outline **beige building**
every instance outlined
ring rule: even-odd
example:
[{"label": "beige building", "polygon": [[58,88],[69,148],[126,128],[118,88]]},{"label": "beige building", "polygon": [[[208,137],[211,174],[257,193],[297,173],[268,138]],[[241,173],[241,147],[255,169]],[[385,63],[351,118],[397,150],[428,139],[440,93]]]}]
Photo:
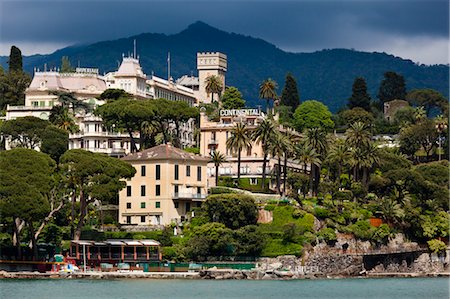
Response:
[{"label": "beige building", "polygon": [[[226,142],[231,136],[233,129],[238,122],[242,122],[246,124],[250,131],[255,130],[261,122],[265,119],[266,115],[258,109],[242,109],[238,110],[220,110],[220,118],[218,121],[210,120],[205,112],[200,112],[200,129],[201,133],[200,144],[200,154],[208,158],[213,152],[217,151],[225,155],[227,161],[219,167],[219,176],[226,176],[237,177],[238,164],[237,153],[227,149]],[[253,141],[251,148],[241,151],[241,168],[240,170],[241,178],[248,178],[251,185],[256,185],[261,184],[261,179],[263,171],[263,161],[264,155],[261,143],[257,143]],[[276,169],[279,161],[269,155],[266,170],[269,179]],[[209,185],[214,187],[215,183],[215,167],[213,163],[209,163],[207,172]],[[288,169],[299,171],[303,166],[294,161],[288,160]],[[271,187],[276,183],[272,182]]]},{"label": "beige building", "polygon": [[186,152],[169,144],[164,144],[122,158],[122,160],[129,162],[135,167],[136,173],[134,177],[127,181],[127,187],[119,192],[119,223],[124,224],[147,225],[167,225],[171,223],[178,223],[191,217],[190,212],[192,208],[200,206],[207,196],[207,175],[206,170],[209,159],[204,157]]},{"label": "beige building", "polygon": [[[206,78],[212,75],[218,76],[222,84],[223,89],[222,92],[223,93],[225,89],[225,75],[227,71],[227,57],[225,54],[218,52],[202,52],[197,54],[198,83],[199,84],[198,93],[198,97],[202,102],[207,103],[211,103],[211,95],[206,92],[206,86],[205,82]],[[215,98],[216,102],[219,99]],[[218,95],[213,95],[216,97]]]}]

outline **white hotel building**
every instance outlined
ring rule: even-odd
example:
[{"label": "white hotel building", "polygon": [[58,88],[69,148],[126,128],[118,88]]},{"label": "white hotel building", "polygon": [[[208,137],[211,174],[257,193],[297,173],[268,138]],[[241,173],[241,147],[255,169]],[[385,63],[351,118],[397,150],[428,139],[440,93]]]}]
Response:
[{"label": "white hotel building", "polygon": [[[58,105],[57,96],[51,93],[56,91],[73,93],[76,98],[94,106],[103,105],[104,101],[100,101],[96,98],[108,88],[117,88],[122,89],[131,94],[137,99],[149,99],[164,98],[170,100],[180,100],[188,102],[192,107],[200,102],[208,101],[204,81],[192,76],[184,76],[175,82],[171,77],[167,80],[152,75],[147,76],[143,71],[137,58],[131,57],[123,57],[121,65],[116,72],[111,72],[101,76],[96,68],[78,68],[72,73],[62,73],[55,69],[42,71],[35,70],[32,81],[25,93],[25,106],[7,106],[6,120],[27,116],[33,116],[48,120],[53,105]],[[130,142],[128,134],[119,132],[117,130],[109,131],[103,126],[101,118],[93,115],[80,113],[75,116],[80,132],[69,135],[69,149],[79,148],[120,157],[130,153]],[[200,78],[205,78],[210,75],[221,74],[225,84],[226,57],[223,53],[197,53],[197,65]],[[195,146],[194,128],[196,120],[192,119],[181,127],[181,146]],[[137,133],[134,138],[139,138]]]}]

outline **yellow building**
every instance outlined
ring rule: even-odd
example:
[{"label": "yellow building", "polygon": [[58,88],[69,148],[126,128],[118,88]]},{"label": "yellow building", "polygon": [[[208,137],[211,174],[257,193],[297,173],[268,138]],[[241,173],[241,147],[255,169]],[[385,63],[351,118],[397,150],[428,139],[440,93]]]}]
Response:
[{"label": "yellow building", "polygon": [[123,157],[122,160],[127,161],[135,167],[136,173],[134,177],[127,181],[127,187],[119,192],[119,223],[124,224],[147,225],[167,225],[173,222],[178,223],[190,217],[190,212],[192,208],[200,206],[207,196],[207,164],[210,159],[186,152],[169,144],[165,144]]}]

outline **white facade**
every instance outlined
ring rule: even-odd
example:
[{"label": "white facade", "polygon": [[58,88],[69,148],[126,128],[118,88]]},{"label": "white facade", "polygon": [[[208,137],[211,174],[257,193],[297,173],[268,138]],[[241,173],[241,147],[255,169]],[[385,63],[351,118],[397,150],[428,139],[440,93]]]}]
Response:
[{"label": "white facade", "polygon": [[[35,70],[33,79],[25,94],[25,106],[8,106],[5,119],[8,120],[26,116],[34,116],[43,119],[48,119],[53,106],[58,104],[56,95],[52,94],[53,91],[72,92],[76,98],[87,102],[94,106],[102,105],[104,101],[100,101],[96,98],[108,88],[115,88],[122,89],[131,94],[137,99],[150,99],[163,98],[175,101],[185,101],[191,106],[198,105],[198,90],[181,85],[172,80],[166,80],[152,75],[148,77],[143,71],[137,58],[130,57],[123,57],[122,63],[116,72],[111,72],[103,76],[99,75],[97,69],[89,68],[77,68],[75,73],[61,73],[55,69],[44,71]],[[75,116],[80,132],[69,135],[69,149],[82,148],[95,152],[104,153],[115,156],[123,156],[131,152],[130,139],[128,134],[108,131],[103,127],[101,119],[91,114],[80,113]],[[196,120],[192,119],[180,126],[181,142],[182,147],[195,146],[196,142],[194,134]],[[135,133],[134,138],[138,139],[139,135]]]}]

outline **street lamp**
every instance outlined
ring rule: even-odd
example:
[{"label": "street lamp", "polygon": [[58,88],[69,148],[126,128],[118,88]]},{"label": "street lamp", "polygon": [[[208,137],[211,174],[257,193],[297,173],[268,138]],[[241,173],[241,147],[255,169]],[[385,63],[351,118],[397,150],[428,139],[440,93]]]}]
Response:
[{"label": "street lamp", "polygon": [[439,135],[438,138],[438,144],[439,148],[438,159],[440,162],[441,158],[441,152],[442,148],[441,144],[442,140],[442,132],[444,132],[447,128],[448,127],[445,121],[444,120],[440,120],[436,123],[435,127]]}]

